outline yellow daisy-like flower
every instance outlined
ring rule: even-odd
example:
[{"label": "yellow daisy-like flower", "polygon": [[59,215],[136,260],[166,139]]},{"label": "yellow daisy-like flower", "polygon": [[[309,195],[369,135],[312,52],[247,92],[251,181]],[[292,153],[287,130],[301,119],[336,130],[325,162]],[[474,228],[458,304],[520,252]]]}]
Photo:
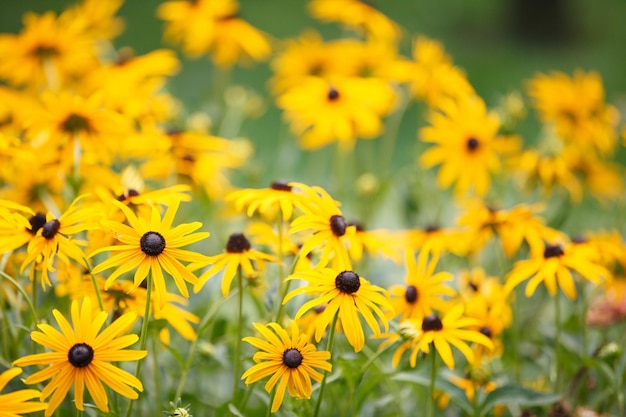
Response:
[{"label": "yellow daisy-like flower", "polygon": [[424,317],[422,321],[409,320],[407,324],[413,327],[412,331],[414,335],[410,340],[403,342],[394,354],[394,367],[403,353],[408,350],[412,350],[410,357],[410,366],[415,368],[418,352],[423,352],[428,355],[432,346],[436,350],[446,366],[450,369],[454,368],[455,361],[450,345],[456,347],[465,357],[470,364],[474,363],[475,357],[473,352],[466,342],[472,342],[480,344],[491,350],[493,346],[492,341],[479,331],[468,329],[468,327],[475,327],[480,322],[476,319],[465,317],[463,305],[459,304],[453,308],[441,318],[435,314]]},{"label": "yellow daisy-like flower", "polygon": [[392,305],[396,316],[400,315],[400,321],[411,319],[421,320],[426,316],[433,314],[434,310],[441,311],[447,310],[449,302],[444,298],[455,296],[455,291],[443,283],[454,279],[450,272],[434,272],[440,256],[434,255],[428,263],[428,252],[421,252],[418,258],[418,262],[415,261],[415,256],[412,250],[407,250],[405,256],[407,271],[405,278],[406,285],[393,285],[389,290]]},{"label": "yellow daisy-like flower", "polygon": [[499,156],[516,151],[520,145],[515,137],[506,138],[497,135],[500,125],[496,113],[488,112],[484,102],[478,96],[472,96],[454,101],[447,101],[437,109],[431,111],[428,118],[430,125],[419,130],[422,141],[436,144],[421,155],[420,162],[425,169],[441,164],[437,178],[438,184],[445,189],[455,183],[455,192],[460,195],[466,193],[471,189],[479,196],[484,196],[489,189],[491,181],[490,174],[498,172],[501,166]]},{"label": "yellow daisy-like flower", "polygon": [[241,339],[260,350],[253,357],[256,364],[247,370],[242,377],[247,385],[271,376],[264,388],[269,394],[278,384],[271,408],[271,412],[276,412],[280,407],[284,398],[285,388],[291,396],[302,399],[310,398],[312,391],[311,378],[320,383],[324,375],[316,370],[332,371],[332,366],[328,361],[331,355],[329,351],[316,351],[315,345],[308,343],[307,336],[299,332],[296,323],[292,322],[289,332],[276,323],[271,323],[266,326],[254,323],[254,328],[265,338],[247,337]]},{"label": "yellow daisy-like flower", "polygon": [[326,306],[319,319],[315,332],[315,339],[319,342],[336,315],[341,323],[343,331],[348,341],[357,353],[363,348],[365,341],[363,329],[359,317],[359,312],[376,336],[381,336],[380,324],[388,331],[388,320],[383,311],[391,311],[392,307],[388,299],[388,294],[384,289],[374,285],[353,271],[324,268],[297,272],[286,278],[287,280],[300,279],[307,281],[309,285],[291,291],[283,300],[283,305],[297,295],[304,294],[313,295],[317,297],[304,303],[294,316],[296,321],[306,312],[319,306]]},{"label": "yellow daisy-like flower", "polygon": [[304,192],[304,214],[299,216],[291,222],[290,233],[295,233],[312,229],[313,235],[306,239],[301,249],[300,257],[306,256],[315,249],[322,247],[322,254],[319,264],[323,266],[327,265],[333,255],[333,262],[343,267],[350,265],[349,254],[345,245],[346,240],[356,232],[356,226],[347,224],[337,203],[327,192],[320,187],[312,187],[299,183],[290,183],[290,185]]},{"label": "yellow daisy-like flower", "polygon": [[367,35],[373,38],[389,41],[397,41],[401,35],[400,27],[394,22],[374,7],[368,3],[356,0],[312,0],[309,4],[309,9],[312,15],[317,18],[324,21],[339,22],[353,29],[360,30],[364,30]]},{"label": "yellow daisy-like flower", "polygon": [[[5,417],[19,417],[23,414],[46,410],[48,404],[41,402],[29,402],[33,399],[41,396],[40,390],[31,389],[23,389],[4,394],[0,394],[0,416]],[[5,388],[9,381],[22,373],[22,369],[18,368],[10,368],[0,374],[0,392]]]},{"label": "yellow daisy-like flower", "polygon": [[405,232],[406,244],[409,247],[417,251],[430,253],[439,256],[447,251],[459,256],[463,256],[467,254],[469,246],[465,233],[457,228],[447,228],[432,224],[425,227],[412,229]]},{"label": "yellow daisy-like flower", "polygon": [[74,240],[71,236],[94,227],[98,215],[93,209],[82,207],[77,204],[84,196],[75,199],[65,212],[57,219],[49,212],[44,218],[41,214],[37,214],[28,222],[32,220],[30,232],[39,227],[27,246],[27,254],[20,268],[20,274],[30,264],[34,263],[42,266],[41,282],[44,289],[52,285],[49,276],[49,272],[55,272],[54,262],[57,258],[67,265],[71,259],[86,268],[85,256],[78,243],[83,244],[84,242]]},{"label": "yellow daisy-like flower", "polygon": [[256,212],[262,215],[269,215],[276,211],[280,211],[283,221],[287,222],[291,219],[294,207],[302,206],[302,195],[292,191],[293,187],[284,181],[273,181],[269,188],[259,189],[244,189],[233,191],[226,196],[225,201],[233,203],[237,211],[242,211],[246,207],[246,214],[250,217]]},{"label": "yellow daisy-like flower", "polygon": [[519,261],[515,264],[513,269],[506,278],[505,291],[508,295],[518,284],[530,278],[525,290],[525,295],[530,298],[542,281],[551,296],[556,295],[559,287],[571,301],[577,298],[577,292],[572,271],[576,272],[581,276],[594,284],[598,284],[611,278],[611,274],[606,268],[589,257],[590,251],[576,251],[573,245],[547,244],[542,254],[535,255],[532,259]]},{"label": "yellow daisy-like flower", "polygon": [[25,356],[12,363],[17,366],[46,365],[50,366],[26,378],[24,382],[28,384],[37,384],[48,379],[53,378],[41,392],[41,399],[51,398],[45,413],[46,417],[51,416],[66,396],[70,388],[74,384],[74,402],[77,410],[84,410],[83,396],[85,385],[97,407],[104,412],[109,412],[107,394],[102,382],[119,394],[132,400],[138,398],[138,394],[133,388],[143,392],[142,383],[137,378],[125,371],[113,366],[109,362],[139,360],[148,355],[146,351],[131,350],[123,349],[139,341],[135,334],[123,335],[133,324],[137,316],[133,313],[124,314],[100,332],[109,315],[104,311],[94,314],[90,298],[85,298],[80,308],[77,300],[73,301],[71,307],[71,324],[57,309],[52,311],[61,331],[47,324],[38,324],[39,331],[32,331],[31,336],[33,341],[54,351]]},{"label": "yellow daisy-like flower", "polygon": [[375,78],[335,78],[331,81],[318,77],[308,77],[281,95],[277,99],[278,106],[285,110],[284,117],[290,122],[292,131],[298,135],[303,149],[312,150],[321,148],[337,141],[344,151],[350,151],[354,147],[357,138],[372,139],[379,135],[383,129],[382,118],[391,112],[395,99],[395,92],[387,81]]},{"label": "yellow daisy-like flower", "polygon": [[119,252],[98,265],[91,271],[94,275],[110,268],[117,268],[106,280],[105,289],[109,288],[119,276],[136,268],[133,288],[138,287],[150,272],[152,274],[155,292],[159,308],[163,308],[166,302],[167,296],[166,282],[163,273],[163,269],[172,277],[178,290],[183,296],[188,298],[189,294],[185,281],[196,285],[197,277],[179,261],[200,262],[206,260],[206,256],[179,248],[209,237],[209,232],[192,233],[203,225],[199,222],[182,224],[172,228],[172,224],[180,203],[176,202],[170,204],[162,220],[157,208],[153,206],[150,219],[138,218],[126,205],[113,199],[113,202],[125,215],[129,225],[120,222],[108,220],[102,221],[102,226],[111,231],[122,244],[101,248],[90,254],[90,258],[104,251]]},{"label": "yellow daisy-like flower", "polygon": [[[190,265],[190,270],[195,270],[210,265],[212,266],[199,277],[197,282],[194,287],[194,292],[198,293],[209,279],[223,269],[224,271],[221,289],[224,297],[228,296],[232,282],[239,268],[244,272],[249,279],[257,275],[257,269],[262,269],[266,261],[273,262],[277,262],[276,258],[252,248],[250,243],[243,233],[235,233],[229,236],[225,251],[221,254],[209,257],[204,261]],[[256,270],[252,263],[253,261],[257,263]]]},{"label": "yellow daisy-like flower", "polygon": [[349,236],[346,240],[349,254],[351,259],[357,262],[361,260],[365,251],[372,256],[378,255],[390,259],[398,264],[401,258],[399,248],[397,244],[398,238],[398,234],[385,229],[370,230],[366,230],[361,222],[350,222],[347,224],[355,226],[355,233]]},{"label": "yellow daisy-like flower", "polygon": [[234,15],[230,15],[215,21],[215,37],[212,49],[213,54],[212,57],[216,65],[229,68],[240,60],[250,59],[254,61],[262,61],[268,58],[271,53],[271,46],[265,34],[242,19]]}]

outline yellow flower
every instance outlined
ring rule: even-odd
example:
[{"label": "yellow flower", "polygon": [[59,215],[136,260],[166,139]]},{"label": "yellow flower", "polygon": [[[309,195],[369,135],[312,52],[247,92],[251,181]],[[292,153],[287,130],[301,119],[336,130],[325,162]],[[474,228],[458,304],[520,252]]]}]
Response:
[{"label": "yellow flower", "polygon": [[298,295],[303,294],[315,295],[315,298],[303,304],[294,316],[296,321],[306,312],[319,306],[326,306],[321,314],[315,332],[315,338],[318,343],[337,314],[347,340],[356,352],[362,350],[365,340],[363,329],[359,317],[359,312],[376,336],[381,336],[379,321],[388,332],[388,321],[381,308],[388,311],[392,310],[386,290],[372,284],[352,271],[324,268],[305,271],[299,271],[286,278],[287,280],[300,279],[307,281],[309,285],[291,291],[283,300],[283,304]]},{"label": "yellow flower", "polygon": [[459,256],[463,256],[469,251],[469,242],[465,233],[455,228],[446,228],[435,225],[430,225],[423,228],[416,228],[406,231],[406,236],[407,246],[416,250],[423,252],[431,253],[434,255],[439,256],[445,252],[450,252]]},{"label": "yellow flower", "polygon": [[90,38],[84,36],[79,27],[59,18],[52,12],[47,12],[41,15],[26,13],[23,18],[24,27],[18,35],[4,34],[0,35],[0,54],[3,58],[0,63],[0,78],[7,80],[13,85],[40,87],[46,86],[54,90],[58,89],[70,78],[83,75],[96,66],[95,49]]},{"label": "yellow flower", "polygon": [[575,271],[587,280],[597,285],[603,280],[610,279],[610,272],[604,267],[588,257],[586,251],[574,251],[571,243],[563,246],[559,244],[547,244],[542,254],[535,255],[532,259],[518,261],[511,272],[507,275],[505,286],[505,292],[510,293],[517,285],[526,280],[530,279],[526,286],[525,295],[531,298],[539,284],[543,282],[551,296],[556,296],[559,286],[568,298],[574,300],[577,295],[575,283],[571,271]]},{"label": "yellow flower", "polygon": [[[23,389],[4,394],[0,394],[0,414],[4,417],[19,417],[23,414],[46,410],[48,404],[41,402],[30,402],[29,400],[42,396],[39,390],[31,389]],[[4,390],[9,381],[18,375],[22,373],[22,369],[18,368],[10,368],[0,374],[0,391]]]},{"label": "yellow flower", "polygon": [[391,112],[395,99],[395,92],[387,81],[375,78],[360,78],[352,77],[335,78],[331,81],[316,77],[308,77],[282,94],[277,99],[278,106],[284,110],[284,118],[290,122],[292,131],[299,136],[300,144],[304,150],[312,150],[324,147],[336,141],[344,151],[350,151],[354,146],[357,138],[372,139],[379,135],[383,129],[382,118]]},{"label": "yellow flower", "polygon": [[412,250],[406,250],[405,259],[407,270],[405,277],[406,285],[394,285],[390,287],[391,302],[396,316],[400,316],[400,321],[411,319],[421,320],[426,316],[433,314],[434,310],[441,311],[447,310],[449,302],[445,300],[445,296],[450,297],[455,296],[455,291],[443,283],[454,279],[450,272],[434,272],[440,256],[434,255],[428,263],[428,252],[421,252],[418,258],[418,262],[415,261],[415,256]]},{"label": "yellow flower", "polygon": [[488,111],[483,101],[477,95],[453,101],[447,101],[436,110],[432,110],[428,118],[430,125],[419,130],[423,142],[436,144],[421,155],[420,162],[423,167],[428,168],[441,164],[437,178],[438,184],[445,189],[455,183],[455,194],[465,194],[471,189],[479,196],[484,196],[489,189],[491,181],[490,174],[497,173],[501,167],[499,155],[513,152],[518,149],[518,139],[511,137],[509,138],[498,136],[499,122],[496,114]]},{"label": "yellow flower", "polygon": [[268,215],[277,212],[281,212],[283,221],[287,222],[291,219],[294,207],[301,206],[302,195],[292,191],[293,187],[286,182],[282,181],[273,181],[269,188],[259,189],[242,189],[231,192],[225,197],[225,201],[233,203],[237,211],[242,211],[246,207],[246,214],[250,217],[256,212],[262,215]]},{"label": "yellow flower", "polygon": [[254,61],[262,61],[268,58],[271,53],[271,47],[267,38],[264,34],[241,18],[231,15],[217,20],[215,24],[215,35],[214,44],[212,50],[213,54],[212,57],[216,65],[224,67],[230,67],[240,60],[252,59]]},{"label": "yellow flower", "polygon": [[361,260],[365,250],[371,256],[379,255],[399,263],[401,250],[397,244],[398,234],[385,229],[370,230],[366,230],[360,222],[350,222],[347,224],[355,226],[355,233],[347,237],[346,240],[349,254],[351,259],[357,262]]},{"label": "yellow flower", "polygon": [[347,224],[338,205],[327,192],[320,187],[312,187],[299,183],[289,183],[295,188],[304,192],[304,213],[293,220],[291,224],[290,233],[295,233],[312,229],[313,235],[306,239],[301,249],[300,256],[305,257],[315,249],[322,248],[322,254],[319,264],[325,267],[332,258],[334,263],[344,267],[351,265],[348,252],[344,243],[356,230],[355,226]]},{"label": "yellow flower", "polygon": [[475,359],[473,351],[466,343],[466,341],[481,344],[489,349],[493,349],[493,344],[491,340],[477,330],[466,329],[477,325],[478,320],[463,316],[464,309],[462,304],[458,304],[441,318],[435,314],[424,317],[422,321],[408,320],[407,325],[412,327],[413,337],[402,343],[394,355],[394,365],[396,367],[402,353],[408,350],[412,350],[410,358],[410,365],[415,368],[418,352],[430,353],[430,347],[434,348],[448,368],[453,369],[455,362],[450,345],[456,347],[465,357],[471,365]]},{"label": "yellow flower", "polygon": [[528,93],[533,99],[542,121],[554,123],[558,134],[566,141],[586,150],[597,150],[603,154],[609,154],[613,152],[617,143],[617,126],[619,119],[619,114],[616,108],[605,103],[604,90],[601,78],[596,72],[591,71],[587,73],[577,69],[572,77],[562,72],[554,72],[550,75],[538,74],[528,83]]},{"label": "yellow flower", "polygon": [[113,366],[109,362],[139,360],[145,357],[148,352],[123,349],[138,341],[137,335],[121,335],[132,326],[137,316],[133,313],[124,314],[101,332],[99,332],[106,321],[108,314],[102,311],[94,315],[90,299],[85,297],[80,308],[77,300],[73,301],[71,307],[71,315],[72,325],[57,309],[53,310],[53,314],[61,331],[47,324],[38,324],[39,331],[32,331],[31,336],[33,341],[54,351],[24,356],[12,363],[17,366],[42,365],[48,364],[50,366],[29,376],[24,382],[28,384],[37,384],[48,379],[53,378],[43,389],[41,395],[42,400],[51,397],[45,413],[46,417],[51,416],[66,396],[70,388],[74,384],[74,402],[77,410],[84,410],[83,397],[85,385],[97,407],[104,412],[108,412],[108,399],[103,382],[114,391],[132,400],[137,399],[138,394],[133,388],[143,392],[143,386],[137,378],[125,371]]},{"label": "yellow flower", "polygon": [[265,390],[270,393],[278,383],[271,407],[271,412],[276,412],[280,407],[284,398],[285,388],[291,396],[302,399],[310,398],[312,391],[311,378],[320,383],[324,375],[315,369],[331,371],[332,365],[328,362],[331,353],[327,351],[316,351],[315,345],[308,343],[306,335],[299,333],[296,323],[292,322],[289,332],[276,323],[271,323],[265,326],[256,323],[252,324],[264,338],[250,337],[245,337],[241,339],[260,350],[252,357],[256,363],[243,374],[241,379],[245,379],[246,385],[256,382],[266,377],[271,376],[265,386]]},{"label": "yellow flower", "polygon": [[166,301],[167,292],[163,269],[172,277],[178,290],[183,296],[188,298],[189,294],[185,281],[195,285],[197,277],[179,261],[198,262],[204,261],[206,257],[197,253],[180,249],[180,247],[196,242],[209,236],[208,232],[191,233],[203,226],[200,222],[182,224],[172,228],[172,224],[179,206],[178,202],[170,204],[162,220],[157,208],[153,206],[150,219],[139,218],[125,205],[113,199],[113,204],[117,205],[125,215],[129,225],[119,222],[108,220],[103,220],[102,225],[105,229],[110,230],[122,244],[102,248],[91,253],[90,258],[105,251],[118,252],[92,269],[94,275],[110,268],[117,268],[106,280],[105,289],[109,288],[118,277],[136,268],[133,288],[137,288],[150,272],[152,274],[155,292],[159,308],[164,308]]},{"label": "yellow flower", "polygon": [[23,246],[29,242],[36,234],[39,229],[46,221],[46,215],[42,213],[35,213],[27,207],[20,205],[9,200],[0,200],[0,253],[10,252]]},{"label": "yellow flower", "polygon": [[309,4],[309,10],[313,16],[323,21],[338,22],[348,27],[356,30],[363,31],[370,37],[390,41],[397,41],[401,35],[401,30],[399,26],[381,12],[371,5],[357,0],[312,0]]},{"label": "yellow flower", "polygon": [[42,266],[41,282],[44,289],[51,284],[49,272],[55,272],[54,263],[56,257],[66,264],[70,264],[70,258],[87,269],[84,252],[78,245],[85,242],[73,240],[72,236],[88,229],[96,227],[97,214],[91,209],[76,204],[85,196],[81,196],[74,200],[64,213],[57,219],[49,212],[44,218],[40,215],[35,215],[30,231],[39,226],[33,238],[28,242],[27,255],[20,268],[20,274],[28,265],[32,263]]},{"label": "yellow flower", "polygon": [[210,265],[210,268],[200,276],[194,287],[194,293],[199,292],[207,281],[223,269],[224,271],[222,282],[222,293],[224,297],[228,296],[232,282],[239,268],[244,272],[249,279],[257,275],[255,268],[252,263],[253,261],[257,263],[257,269],[263,269],[265,261],[277,262],[277,259],[272,256],[259,251],[252,248],[247,238],[241,233],[235,233],[230,235],[224,252],[218,255],[209,257],[204,261],[195,263],[189,266],[191,270],[195,270]]}]

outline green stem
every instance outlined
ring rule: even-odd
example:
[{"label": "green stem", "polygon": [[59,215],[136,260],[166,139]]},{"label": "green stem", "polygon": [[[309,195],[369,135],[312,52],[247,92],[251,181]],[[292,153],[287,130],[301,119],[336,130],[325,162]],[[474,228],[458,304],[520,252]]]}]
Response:
[{"label": "green stem", "polygon": [[[146,278],[146,302],[143,319],[139,342],[140,342],[139,350],[145,350],[148,331],[149,317],[150,316],[151,300],[153,281],[152,273],[149,273]],[[134,400],[129,400],[129,403],[126,414],[126,417],[130,417],[132,413],[132,409],[134,404]],[[142,361],[138,359],[135,371],[135,377],[139,379],[139,374],[141,369]]]},{"label": "green stem", "polygon": [[432,342],[430,347],[431,363],[431,371],[429,389],[429,397],[427,403],[427,410],[426,417],[434,417],[435,401],[435,384],[437,371],[436,364],[436,359],[437,357],[436,350]]},{"label": "green stem", "polygon": [[[24,298],[28,305],[32,315],[35,323],[38,323],[39,321],[36,310],[33,303],[29,297],[28,293],[24,290],[20,284],[10,276],[3,271],[0,270],[0,274],[5,280],[9,281]],[[33,282],[33,287],[37,283]]]},{"label": "green stem", "polygon": [[243,324],[243,275],[240,267],[237,274],[238,296],[237,319],[237,329],[234,349],[233,384],[233,391],[232,403],[237,405],[238,390],[240,379],[240,355]]},{"label": "green stem", "polygon": [[615,390],[617,398],[618,414],[621,417],[626,417],[626,404],[624,391],[622,387],[622,381],[623,375],[620,373],[618,365],[615,365],[614,374],[615,372]]},{"label": "green stem", "polygon": [[398,88],[398,93],[400,104],[396,112],[392,115],[388,121],[385,133],[381,140],[381,144],[380,161],[383,161],[378,166],[382,168],[379,172],[387,178],[389,174],[390,167],[392,166],[396,140],[403,116],[408,106],[409,100],[403,92]]},{"label": "green stem", "polygon": [[585,359],[588,357],[589,347],[588,326],[586,322],[587,311],[589,306],[587,292],[587,286],[584,282],[582,286],[581,291],[581,303],[582,309],[581,318],[582,340],[582,358]]},{"label": "green stem", "polygon": [[180,380],[175,393],[174,400],[176,400],[181,397],[193,360],[199,341],[202,335],[212,321],[214,317],[221,307],[234,295],[235,291],[234,291],[229,294],[229,296],[220,300],[219,302],[212,304],[212,309],[208,310],[207,312],[200,322],[198,329],[197,334],[190,347],[187,355],[187,359],[181,374]]},{"label": "green stem", "polygon": [[[318,417],[319,412],[327,380],[328,371],[324,371],[324,373],[314,410],[313,417]],[[332,350],[334,339],[335,334],[335,330],[338,318],[338,311],[335,315],[329,328],[329,334],[326,349],[331,355],[331,365],[332,363]]]},{"label": "green stem", "polygon": [[[282,289],[282,292],[279,292],[280,299],[279,302],[279,308],[277,313],[276,322],[280,324],[280,320],[284,311],[284,305],[283,301],[289,290],[291,281],[287,281]],[[300,257],[300,252],[298,252],[292,261],[292,265],[290,269],[290,275],[294,273],[296,265]],[[285,281],[285,278],[281,278],[281,281]]]},{"label": "green stem", "polygon": [[561,365],[559,350],[561,328],[560,293],[556,292],[558,293],[554,296],[555,300],[555,331],[554,350],[555,368],[556,368],[554,376],[554,391],[559,393],[560,385],[560,363]]},{"label": "green stem", "polygon": [[162,405],[162,393],[161,376],[160,365],[158,356],[158,352],[160,348],[160,343],[158,333],[153,332],[152,337],[152,352],[154,373],[155,389],[155,403],[159,409]]},{"label": "green stem", "polygon": [[83,257],[88,269],[96,295],[98,302],[101,311],[105,311],[105,310],[99,286],[97,282],[97,279],[95,275],[91,272],[93,268],[88,258],[84,257]]},{"label": "green stem", "polygon": [[284,278],[284,261],[283,246],[284,235],[283,230],[284,222],[282,214],[282,209],[279,208],[278,213],[277,225],[278,229],[278,269],[279,267],[278,276],[278,286],[277,295],[282,298],[276,299],[276,303],[278,304],[275,322],[279,324],[281,320],[284,307],[283,306],[282,302],[284,295],[283,296]]}]

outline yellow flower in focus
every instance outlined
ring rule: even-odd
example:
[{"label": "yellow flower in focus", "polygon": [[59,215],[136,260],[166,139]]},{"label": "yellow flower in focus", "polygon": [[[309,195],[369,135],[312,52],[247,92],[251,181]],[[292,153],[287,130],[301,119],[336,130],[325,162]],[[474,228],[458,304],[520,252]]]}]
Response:
[{"label": "yellow flower in focus", "polygon": [[475,95],[454,101],[447,101],[438,108],[431,111],[428,117],[429,126],[420,129],[419,134],[423,141],[435,145],[421,154],[420,163],[425,168],[430,168],[436,165],[441,165],[437,178],[438,184],[444,189],[455,183],[455,193],[460,196],[471,190],[480,197],[486,195],[491,183],[490,175],[499,172],[501,167],[500,156],[514,152],[519,148],[518,138],[498,136],[500,124],[496,113],[488,112],[483,100]]},{"label": "yellow flower in focus", "polygon": [[518,261],[506,278],[505,291],[508,295],[518,284],[529,279],[525,291],[526,297],[531,297],[540,283],[544,283],[548,292],[552,296],[556,296],[559,287],[565,295],[572,300],[576,299],[577,291],[572,271],[576,272],[585,279],[596,285],[611,278],[610,272],[603,266],[597,263],[595,259],[590,259],[588,251],[574,251],[572,244],[547,244],[543,252],[527,260]]},{"label": "yellow flower in focus", "polygon": [[[31,389],[23,389],[3,394],[0,394],[0,414],[4,417],[19,417],[24,414],[47,410],[48,404],[41,402],[29,402],[33,399],[38,398],[42,395],[39,390]],[[18,368],[10,368],[0,374],[0,391],[4,390],[9,381],[22,373],[22,369]]]},{"label": "yellow flower in focus", "polygon": [[[189,266],[192,271],[210,265],[210,268],[200,276],[194,287],[194,293],[198,293],[207,281],[223,269],[224,273],[222,279],[222,293],[224,297],[228,296],[232,282],[239,269],[249,278],[257,276],[257,270],[262,270],[266,261],[271,262],[278,262],[276,258],[252,248],[250,243],[244,234],[240,233],[235,233],[230,235],[224,252],[218,255],[209,257],[204,261],[195,263]],[[254,261],[257,265],[252,265]]]},{"label": "yellow flower in focus", "polygon": [[283,401],[286,388],[291,396],[302,399],[310,399],[312,392],[311,378],[320,383],[324,375],[316,370],[319,369],[330,372],[333,366],[328,362],[331,354],[327,351],[317,351],[315,345],[308,343],[306,335],[299,333],[296,323],[293,322],[288,330],[283,328],[277,323],[271,323],[266,326],[254,323],[254,327],[264,338],[246,337],[241,339],[260,350],[252,357],[256,364],[243,373],[241,380],[245,379],[246,385],[256,382],[266,377],[271,376],[265,386],[265,390],[269,393],[276,387],[275,393],[271,406],[271,412],[277,412]]},{"label": "yellow flower in focus", "polygon": [[293,214],[294,207],[302,206],[302,195],[292,191],[293,187],[284,181],[274,181],[268,188],[260,189],[243,189],[230,192],[225,198],[226,202],[232,202],[238,212],[246,208],[246,214],[250,217],[257,211],[260,215],[281,214],[282,219],[286,222],[290,220]]},{"label": "yellow flower in focus", "polygon": [[317,77],[308,77],[281,95],[277,99],[278,106],[284,110],[284,117],[290,124],[291,129],[299,138],[300,144],[304,150],[318,149],[337,141],[343,151],[352,151],[357,138],[373,139],[383,131],[383,124],[381,118],[390,113],[395,101],[395,92],[388,82],[380,79],[372,78],[338,78],[330,81]]},{"label": "yellow flower in focus", "polygon": [[309,4],[309,10],[314,17],[327,22],[338,22],[352,29],[359,31],[364,31],[368,37],[390,41],[397,41],[401,36],[401,30],[399,26],[381,12],[371,5],[358,0],[311,0]]},{"label": "yellow flower in focus", "polygon": [[113,366],[109,362],[140,360],[147,355],[146,351],[123,349],[139,341],[136,334],[121,336],[131,328],[137,317],[134,313],[123,314],[100,333],[108,315],[104,310],[94,315],[90,299],[85,297],[80,308],[77,300],[73,301],[71,307],[71,323],[55,308],[53,314],[61,331],[47,324],[37,324],[39,331],[30,332],[33,341],[52,350],[51,352],[28,355],[13,362],[16,366],[46,365],[50,366],[31,375],[23,381],[28,384],[37,384],[52,378],[42,391],[41,399],[50,398],[45,417],[50,417],[62,402],[72,385],[74,385],[74,402],[77,410],[84,410],[83,396],[85,385],[98,409],[105,413],[109,411],[107,393],[102,383],[119,394],[132,400],[139,398],[136,390],[143,391],[143,385],[136,377],[123,370]]},{"label": "yellow flower in focus", "polygon": [[179,206],[179,202],[170,205],[162,219],[157,208],[153,206],[150,218],[137,217],[127,206],[116,200],[112,201],[125,214],[128,224],[110,220],[102,220],[102,227],[112,232],[117,240],[123,244],[101,248],[91,253],[90,257],[106,251],[117,253],[99,264],[92,270],[92,274],[98,274],[103,271],[112,268],[117,268],[109,276],[105,283],[105,290],[109,288],[118,277],[135,269],[133,288],[137,288],[151,272],[155,293],[159,308],[164,308],[166,301],[167,289],[163,269],[172,277],[178,290],[187,299],[189,295],[186,283],[196,284],[197,280],[196,276],[179,261],[196,262],[202,262],[207,258],[203,255],[179,248],[209,237],[209,232],[192,233],[203,225],[199,222],[194,222],[171,227]]},{"label": "yellow flower in focus", "polygon": [[395,317],[399,316],[401,322],[411,318],[420,321],[425,317],[432,314],[436,311],[445,311],[449,309],[449,302],[445,298],[455,296],[455,291],[443,283],[454,279],[450,272],[435,272],[439,257],[435,254],[429,262],[428,252],[421,252],[418,258],[418,262],[415,261],[415,253],[411,250],[407,250],[405,254],[405,261],[407,269],[404,285],[393,285],[388,289],[391,296],[391,304],[394,310]]},{"label": "yellow flower in focus", "polygon": [[307,281],[309,285],[291,291],[283,300],[283,305],[294,297],[302,294],[315,295],[315,298],[303,304],[295,315],[295,320],[299,320],[307,311],[321,306],[325,306],[324,310],[316,323],[315,340],[319,342],[327,329],[337,315],[347,340],[357,353],[361,351],[365,343],[365,338],[359,314],[363,317],[375,336],[381,336],[380,325],[388,332],[388,320],[381,309],[392,311],[387,292],[383,289],[374,285],[354,272],[347,270],[342,271],[328,268],[296,272],[285,279],[288,280],[299,279]]}]

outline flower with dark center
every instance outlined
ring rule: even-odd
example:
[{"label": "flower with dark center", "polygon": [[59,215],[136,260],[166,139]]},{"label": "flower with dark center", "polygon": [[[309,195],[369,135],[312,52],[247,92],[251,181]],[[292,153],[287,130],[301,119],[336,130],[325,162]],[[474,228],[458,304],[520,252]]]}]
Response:
[{"label": "flower with dark center", "polygon": [[165,250],[166,244],[165,238],[160,233],[151,231],[143,234],[140,240],[140,248],[146,255],[151,256],[158,256]]},{"label": "flower with dark center", "polygon": [[565,254],[561,246],[557,244],[558,245],[547,245],[544,251],[544,258],[559,257]]},{"label": "flower with dark center", "polygon": [[340,95],[338,91],[335,88],[331,87],[330,87],[328,91],[328,95],[327,96],[329,101],[334,101],[338,99],[339,99]]},{"label": "flower with dark center", "polygon": [[35,235],[40,228],[43,227],[46,222],[46,216],[44,213],[38,212],[30,218],[29,221],[31,228],[29,231],[32,235]]},{"label": "flower with dark center", "polygon": [[413,285],[409,285],[406,289],[405,294],[405,298],[406,302],[411,304],[415,303],[418,300],[419,294],[418,288]]},{"label": "flower with dark center", "polygon": [[94,352],[92,347],[85,343],[77,343],[71,347],[68,353],[68,360],[70,364],[77,368],[83,368],[89,365],[92,361],[94,357]]},{"label": "flower with dark center", "polygon": [[335,281],[335,285],[337,289],[344,293],[349,294],[354,293],[359,290],[360,286],[360,280],[359,276],[355,273],[351,271],[343,271],[337,275]]},{"label": "flower with dark center", "polygon": [[480,143],[477,138],[471,137],[467,140],[466,144],[467,148],[468,151],[472,152],[476,151],[479,147]]},{"label": "flower with dark center", "polygon": [[291,348],[284,351],[283,356],[283,362],[287,367],[292,369],[297,368],[301,364],[303,360],[303,356],[299,350],[294,348]]},{"label": "flower with dark center", "polygon": [[53,220],[48,221],[41,227],[42,229],[42,237],[46,238],[47,239],[51,239],[56,235],[59,230],[61,225],[59,220],[55,219],[51,219]]},{"label": "flower with dark center", "polygon": [[335,236],[340,237],[344,235],[345,235],[347,226],[344,217],[340,215],[333,215],[330,219],[330,226],[331,230]]},{"label": "flower with dark center", "polygon": [[487,337],[490,338],[492,337],[492,332],[490,328],[486,326],[484,326],[479,330],[480,332],[481,333]]},{"label": "flower with dark center", "polygon": [[65,132],[73,134],[83,131],[88,132],[92,130],[91,126],[88,119],[81,115],[80,115],[74,113],[69,115],[61,125],[61,129]]},{"label": "flower with dark center", "polygon": [[271,183],[270,188],[274,190],[290,192],[292,191],[292,187],[285,181],[281,180],[277,181],[275,181]]},{"label": "flower with dark center", "polygon": [[242,253],[247,251],[251,249],[251,245],[247,238],[246,238],[244,234],[240,233],[235,233],[230,235],[226,247],[226,251],[229,253]]},{"label": "flower with dark center", "polygon": [[441,320],[438,316],[434,315],[429,315],[425,317],[424,318],[421,327],[423,331],[439,331],[443,329],[443,325]]}]

